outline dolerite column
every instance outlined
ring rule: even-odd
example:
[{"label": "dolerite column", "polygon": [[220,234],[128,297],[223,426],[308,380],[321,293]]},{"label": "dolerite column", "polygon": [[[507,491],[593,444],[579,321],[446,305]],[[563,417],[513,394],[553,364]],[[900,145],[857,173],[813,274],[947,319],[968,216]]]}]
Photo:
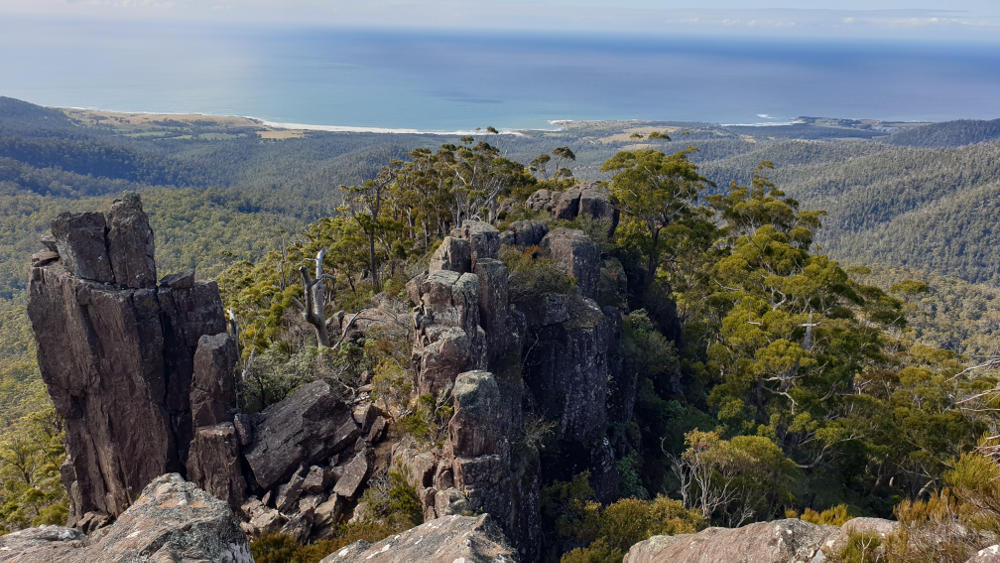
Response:
[{"label": "dolerite column", "polygon": [[[152,231],[138,195],[128,194],[114,203],[109,213],[62,213],[53,222],[49,249],[33,256],[30,274],[28,312],[36,338],[39,368],[56,408],[66,422],[67,459],[61,472],[71,500],[69,524],[88,528],[122,513],[152,479],[166,472],[183,470],[182,452],[190,439],[190,406],[187,402],[194,350],[201,335],[222,332],[225,326],[219,296],[214,284],[197,285],[183,292],[188,299],[166,298],[157,286]],[[168,409],[168,397],[183,395],[183,400]],[[183,344],[177,345],[176,336],[183,332]],[[174,305],[164,312],[164,300]]]}]

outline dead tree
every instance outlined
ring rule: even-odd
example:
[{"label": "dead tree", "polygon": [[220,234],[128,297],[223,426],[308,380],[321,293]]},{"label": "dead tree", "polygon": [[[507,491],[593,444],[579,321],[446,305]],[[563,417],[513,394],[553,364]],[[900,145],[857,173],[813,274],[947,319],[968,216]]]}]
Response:
[{"label": "dead tree", "polygon": [[325,304],[326,298],[324,280],[331,277],[322,272],[323,263],[327,249],[321,249],[316,256],[315,276],[311,278],[306,267],[300,266],[299,271],[302,279],[303,295],[305,302],[295,299],[296,303],[300,309],[303,319],[315,329],[318,347],[330,348],[330,341],[325,319]]}]

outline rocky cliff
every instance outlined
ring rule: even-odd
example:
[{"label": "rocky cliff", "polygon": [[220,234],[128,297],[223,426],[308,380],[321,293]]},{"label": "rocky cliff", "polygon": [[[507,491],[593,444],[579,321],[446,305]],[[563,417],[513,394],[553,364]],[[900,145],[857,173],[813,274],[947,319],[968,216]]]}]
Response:
[{"label": "rocky cliff", "polygon": [[[226,332],[219,291],[213,282],[194,282],[193,272],[156,281],[152,231],[136,194],[116,201],[107,215],[97,213],[61,214],[53,223],[48,249],[33,256],[29,282],[30,299],[28,309],[38,346],[38,363],[57,411],[66,420],[68,457],[61,473],[71,499],[70,524],[88,529],[123,512],[152,478],[167,472],[184,471],[193,431],[191,400],[204,404],[208,393],[217,417],[231,419],[237,405],[230,381],[235,353],[214,354],[204,347],[230,349],[234,346]],[[223,373],[226,380],[213,387],[192,387],[192,381],[212,379]]]},{"label": "rocky cliff", "polygon": [[68,525],[90,532],[120,517],[154,477],[175,471],[240,511],[244,528],[251,533],[282,530],[304,540],[329,532],[329,525],[352,507],[376,463],[374,445],[385,437],[386,419],[368,400],[351,398],[322,381],[315,381],[264,412],[251,415],[237,413],[234,372],[238,354],[234,338],[228,332],[216,283],[195,281],[192,271],[157,278],[152,231],[137,194],[115,201],[108,213],[63,213],[52,223],[52,236],[45,239],[47,249],[32,256],[28,313],[37,339],[40,370],[57,410],[66,422],[68,456],[61,473],[72,503]]},{"label": "rocky cliff", "polygon": [[[535,221],[514,223],[504,234],[485,222],[467,221],[445,238],[431,259],[429,270],[410,281],[407,288],[414,307],[413,366],[417,391],[449,398],[454,410],[444,446],[416,455],[408,444],[398,448],[394,457],[409,469],[410,481],[418,490],[427,519],[469,511],[490,513],[528,561],[539,555],[540,475],[566,475],[589,469],[600,498],[615,498],[618,485],[617,467],[607,434],[609,381],[614,375],[609,357],[617,345],[621,323],[621,311],[614,307],[601,308],[595,301],[600,289],[603,264],[598,246],[582,231],[564,228],[550,229],[546,224]],[[511,299],[512,276],[500,257],[501,243],[519,249],[535,247],[574,283],[569,292],[543,292],[518,301]],[[587,212],[613,229],[616,215],[606,193],[593,186],[584,195],[566,192],[565,199],[576,203],[562,211],[570,219]],[[524,425],[528,418],[551,422],[559,444],[558,459],[547,459],[526,440]]]},{"label": "rocky cliff", "polygon": [[[281,531],[304,541],[329,535],[332,523],[349,520],[370,478],[399,468],[418,493],[426,521],[463,514],[488,513],[495,527],[527,561],[539,555],[541,475],[566,477],[587,469],[600,498],[615,498],[619,479],[607,432],[610,385],[618,375],[612,357],[620,333],[621,310],[595,302],[624,300],[624,287],[605,281],[616,279],[615,265],[603,259],[599,247],[582,231],[532,222],[515,223],[504,234],[485,222],[467,221],[443,240],[426,271],[406,285],[412,304],[412,370],[415,392],[451,408],[441,443],[426,445],[391,429],[388,416],[372,404],[365,389],[346,388],[340,381],[314,381],[258,414],[237,413],[234,367],[239,357],[234,338],[228,333],[216,284],[196,281],[192,271],[157,279],[152,232],[138,196],[126,195],[106,213],[61,214],[53,223],[46,250],[33,256],[29,307],[43,377],[59,412],[67,421],[67,460],[62,474],[71,499],[70,525],[91,531],[122,517],[147,483],[163,473],[176,472],[234,508],[246,534]],[[500,257],[503,243],[514,249],[534,248],[573,283],[559,290],[512,297],[514,278]],[[613,230],[618,216],[605,191],[590,186],[560,195],[559,212],[569,218],[584,216]],[[391,316],[371,312],[364,323],[347,322],[343,314],[331,320],[329,329],[357,338]],[[556,455],[547,458],[525,433],[529,418],[553,429]]]}]

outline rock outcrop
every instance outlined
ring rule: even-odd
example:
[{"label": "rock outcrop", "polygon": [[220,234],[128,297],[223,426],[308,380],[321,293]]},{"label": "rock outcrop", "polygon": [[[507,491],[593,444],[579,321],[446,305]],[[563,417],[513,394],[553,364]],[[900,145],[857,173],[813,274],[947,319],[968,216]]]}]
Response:
[{"label": "rock outcrop", "polygon": [[[430,519],[470,510],[490,513],[526,560],[538,555],[540,475],[544,470],[536,450],[522,448],[518,456],[513,455],[516,440],[521,440],[523,420],[529,414],[556,422],[566,469],[591,471],[593,484],[601,498],[611,498],[618,489],[615,456],[605,435],[610,369],[607,353],[617,345],[621,311],[613,307],[603,310],[594,301],[600,287],[601,257],[599,248],[583,231],[560,228],[551,230],[542,222],[515,222],[502,236],[486,223],[468,221],[446,238],[433,257],[430,271],[411,280],[407,290],[415,306],[413,363],[417,393],[449,397],[454,408],[444,446],[425,453],[409,447],[396,448],[393,458],[403,465],[423,504],[425,518]],[[512,304],[510,294],[510,274],[498,255],[500,242],[522,247],[540,245],[540,251],[577,284],[572,293],[542,293]]]},{"label": "rock outcrop", "polygon": [[[36,338],[40,371],[59,414],[66,420],[68,457],[61,472],[70,497],[70,524],[88,526],[121,514],[151,479],[166,472],[183,470],[193,432],[190,398],[196,351],[203,336],[214,335],[213,346],[228,338],[216,283],[178,280],[177,285],[157,284],[152,232],[137,195],[128,194],[114,203],[107,217],[100,213],[62,213],[51,223],[56,254],[46,251],[34,259],[30,275],[28,312]],[[210,356],[200,363],[205,378],[230,378],[234,356],[206,353]],[[224,380],[205,383],[222,389],[213,391],[224,406],[213,417],[236,405],[231,385]]]},{"label": "rock outcrop", "polygon": [[453,515],[432,520],[402,533],[373,544],[362,541],[349,545],[324,558],[320,563],[344,563],[358,561],[377,563],[392,563],[406,561],[437,563],[452,563],[460,561],[466,563],[516,563],[519,559],[516,551],[511,548],[500,530],[488,515],[475,517]]},{"label": "rock outcrop", "polygon": [[302,387],[286,399],[269,407],[258,415],[248,416],[251,437],[244,449],[246,459],[258,487],[267,491],[290,477],[302,464],[309,465],[318,462],[325,462],[334,454],[354,445],[360,431],[351,410],[326,382],[316,381]]},{"label": "rock outcrop", "polygon": [[65,563],[85,561],[94,563],[158,561],[208,561],[224,563],[252,563],[253,559],[246,539],[227,504],[184,480],[177,474],[167,474],[156,478],[145,487],[133,505],[119,515],[115,523],[86,537],[79,529],[53,526],[24,530],[0,537],[0,561],[16,561],[22,563]]},{"label": "rock outcrop", "polygon": [[518,221],[511,224],[501,235],[501,244],[523,248],[539,245],[544,237],[548,232],[549,228],[547,224],[541,221]]},{"label": "rock outcrop", "polygon": [[528,210],[539,212],[544,211],[554,216],[558,220],[574,220],[580,218],[591,221],[597,221],[605,225],[609,236],[615,232],[619,219],[619,213],[610,190],[600,182],[593,182],[586,184],[579,184],[561,192],[547,189],[542,189],[535,192],[526,200],[525,205]]},{"label": "rock outcrop", "polygon": [[788,519],[750,524],[739,528],[709,528],[695,534],[682,534],[674,536],[656,536],[633,546],[624,559],[624,563],[705,563],[721,561],[764,563],[816,563],[832,560],[847,544],[849,533],[875,534],[884,539],[899,528],[896,522],[874,518],[855,518],[838,527],[812,524],[798,519]]},{"label": "rock outcrop", "polygon": [[[617,464],[607,434],[612,387],[618,393],[634,392],[634,385],[612,385],[618,374],[609,358],[621,331],[621,310],[613,305],[600,307],[595,299],[615,303],[624,298],[620,263],[602,258],[600,248],[583,232],[530,221],[513,224],[503,235],[487,222],[467,221],[451,232],[431,258],[429,270],[411,279],[406,290],[414,306],[411,354],[415,395],[431,395],[450,420],[435,420],[437,438],[429,445],[388,430],[389,418],[372,403],[365,380],[352,387],[333,380],[311,382],[257,414],[238,413],[233,375],[239,352],[227,330],[216,285],[197,281],[190,270],[156,280],[152,233],[137,196],[116,201],[110,213],[64,214],[54,224],[49,249],[33,256],[29,312],[39,344],[39,364],[58,411],[67,421],[69,455],[62,474],[71,496],[71,523],[90,531],[115,519],[128,525],[127,509],[148,480],[174,470],[239,511],[241,533],[285,532],[304,542],[330,535],[334,522],[363,519],[366,509],[360,498],[373,479],[382,482],[390,468],[400,469],[417,492],[427,524],[375,546],[379,553],[404,553],[421,560],[486,560],[536,559],[540,552],[540,476],[552,466],[556,479],[589,470],[599,499],[611,499],[617,490]],[[501,243],[524,248],[534,246],[574,283],[574,288],[511,299],[511,275],[500,256]],[[588,186],[549,195],[552,212],[603,220],[615,217],[606,188]],[[330,317],[328,328],[353,341],[399,323],[400,313],[378,308]],[[556,447],[549,457],[525,437],[525,419],[554,422]],[[89,537],[65,537],[85,549],[114,526]],[[23,540],[51,544],[46,538],[74,533],[58,530]],[[337,556],[365,552],[372,546],[354,545]],[[460,515],[487,512],[490,520]]]}]

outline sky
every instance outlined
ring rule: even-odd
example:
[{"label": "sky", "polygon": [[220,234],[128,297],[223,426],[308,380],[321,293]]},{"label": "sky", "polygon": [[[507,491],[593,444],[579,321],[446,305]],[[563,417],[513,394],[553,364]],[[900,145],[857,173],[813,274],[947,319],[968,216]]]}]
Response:
[{"label": "sky", "polygon": [[168,21],[173,20],[218,23],[304,25],[330,27],[392,28],[545,32],[627,32],[652,35],[679,35],[890,39],[1000,41],[1000,0],[950,0],[946,10],[941,0],[824,0],[808,2],[801,0],[703,0],[683,2],[648,0],[455,0],[426,1],[400,0],[0,0],[0,14],[17,14],[46,18],[73,19],[77,18]]}]

